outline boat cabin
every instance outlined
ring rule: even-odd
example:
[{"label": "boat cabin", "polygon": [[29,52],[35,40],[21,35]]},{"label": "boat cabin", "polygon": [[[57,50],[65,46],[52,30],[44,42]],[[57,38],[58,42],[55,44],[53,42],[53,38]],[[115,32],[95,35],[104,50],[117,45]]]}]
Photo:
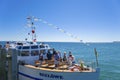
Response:
[{"label": "boat cabin", "polygon": [[51,49],[50,48],[48,44],[39,44],[35,45],[31,44],[30,45],[26,45],[22,46],[24,45],[20,46],[16,46],[18,47],[16,48],[19,52],[18,53],[18,61],[22,61],[28,64],[34,65],[34,61],[37,60],[39,60],[40,53],[43,52],[47,53],[49,49],[50,50],[53,50]]}]

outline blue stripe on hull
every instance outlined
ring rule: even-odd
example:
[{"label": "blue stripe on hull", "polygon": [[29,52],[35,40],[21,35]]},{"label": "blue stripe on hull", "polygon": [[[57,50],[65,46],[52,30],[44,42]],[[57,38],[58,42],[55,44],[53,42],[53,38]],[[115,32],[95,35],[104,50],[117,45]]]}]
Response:
[{"label": "blue stripe on hull", "polygon": [[42,79],[36,78],[26,74],[19,72],[17,73],[23,76],[27,77],[31,79],[38,80],[44,80]]}]

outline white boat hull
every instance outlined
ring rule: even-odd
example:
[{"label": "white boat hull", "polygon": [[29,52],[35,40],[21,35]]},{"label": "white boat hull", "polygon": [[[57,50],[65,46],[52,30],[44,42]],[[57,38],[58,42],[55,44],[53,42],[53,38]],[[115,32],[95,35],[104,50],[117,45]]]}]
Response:
[{"label": "white boat hull", "polygon": [[19,65],[19,67],[18,76],[19,80],[98,80],[99,76],[100,70],[98,67],[95,72],[61,72],[51,71],[43,70],[35,68],[26,67],[26,66]]}]

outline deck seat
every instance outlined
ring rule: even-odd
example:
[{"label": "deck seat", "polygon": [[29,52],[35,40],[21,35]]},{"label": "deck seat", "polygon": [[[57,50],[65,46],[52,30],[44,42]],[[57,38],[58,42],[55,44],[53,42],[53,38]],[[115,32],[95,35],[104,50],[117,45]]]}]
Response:
[{"label": "deck seat", "polygon": [[53,65],[49,65],[48,68],[52,69],[56,68],[55,67],[54,63]]},{"label": "deck seat", "polygon": [[68,69],[68,65],[61,65],[63,66],[59,66],[58,69],[63,70],[67,70]]},{"label": "deck seat", "polygon": [[45,68],[49,67],[48,66],[48,64],[41,64],[40,67]]}]

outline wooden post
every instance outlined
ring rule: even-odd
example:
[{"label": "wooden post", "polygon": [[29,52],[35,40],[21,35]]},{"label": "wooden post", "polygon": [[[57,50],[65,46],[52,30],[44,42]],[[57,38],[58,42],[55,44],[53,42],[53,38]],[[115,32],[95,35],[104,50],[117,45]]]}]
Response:
[{"label": "wooden post", "polygon": [[[0,49],[0,80],[17,80],[17,51],[14,49],[10,49],[7,51],[4,49]],[[6,57],[7,54],[11,55],[9,56],[11,57]]]},{"label": "wooden post", "polygon": [[[8,80],[12,80],[12,59],[11,61],[12,57],[10,57],[7,58],[8,64]],[[9,54],[11,56],[12,52],[12,50],[8,50],[7,52],[6,50],[7,54]]]},{"label": "wooden post", "polygon": [[6,65],[6,56],[5,49],[0,48],[0,80],[7,80]]},{"label": "wooden post", "polygon": [[12,80],[17,80],[17,56],[18,52],[17,54],[18,51],[15,49],[13,49],[12,52]]}]

